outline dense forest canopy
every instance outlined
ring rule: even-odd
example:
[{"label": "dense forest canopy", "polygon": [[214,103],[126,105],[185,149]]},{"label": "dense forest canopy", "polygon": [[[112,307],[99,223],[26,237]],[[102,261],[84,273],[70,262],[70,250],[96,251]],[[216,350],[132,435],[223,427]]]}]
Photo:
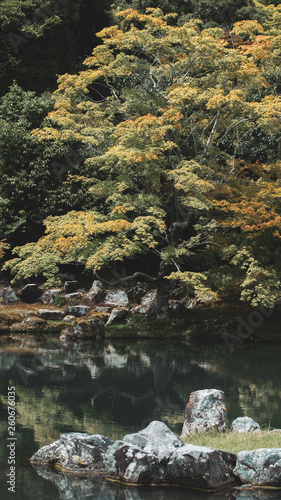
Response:
[{"label": "dense forest canopy", "polygon": [[[280,244],[281,232],[281,150],[280,135],[281,101],[280,95],[281,7],[278,2],[239,1],[215,2],[211,0],[176,2],[119,1],[114,12],[100,8],[100,24],[105,17],[111,23],[96,34],[97,43],[76,72],[72,70],[88,43],[81,39],[81,4],[87,10],[87,3],[70,1],[58,6],[54,18],[28,26],[50,50],[45,57],[61,70],[57,88],[52,94],[35,94],[31,81],[35,74],[24,81],[24,90],[15,82],[0,101],[1,134],[0,170],[1,174],[0,203],[3,239],[1,255],[4,262],[8,243],[15,255],[2,266],[18,280],[44,275],[47,287],[58,282],[56,277],[60,263],[77,262],[84,264],[86,271],[95,275],[117,262],[129,262],[132,269],[144,272],[166,296],[169,287],[178,285],[203,302],[212,299],[241,299],[252,305],[272,306],[280,296],[281,283]],[[2,34],[7,22],[19,23],[25,7],[39,8],[36,1],[17,2],[1,1]],[[68,43],[72,61],[65,74],[54,44],[48,41],[48,29],[58,29]],[[25,70],[42,71],[24,65],[25,49],[18,55],[4,59],[2,73],[13,63],[21,84]],[[78,39],[70,40],[67,35],[74,21]],[[43,49],[28,42],[25,47],[42,55]],[[13,5],[14,17],[8,18],[5,7]],[[46,89],[54,75],[45,68],[48,75]],[[96,25],[88,18],[90,30]],[[144,255],[147,264],[140,268]]]}]

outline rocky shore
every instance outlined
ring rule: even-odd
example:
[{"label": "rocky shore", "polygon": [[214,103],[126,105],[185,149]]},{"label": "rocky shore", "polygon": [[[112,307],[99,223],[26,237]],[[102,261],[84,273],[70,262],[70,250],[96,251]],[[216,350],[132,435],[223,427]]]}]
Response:
[{"label": "rocky shore", "polygon": [[22,289],[16,290],[9,286],[0,289],[0,332],[30,332],[34,331],[59,333],[62,339],[69,339],[98,338],[103,336],[106,328],[112,325],[123,324],[130,318],[136,315],[146,319],[152,316],[155,308],[156,290],[149,288],[146,283],[139,282],[125,291],[124,289],[111,289],[103,285],[100,280],[95,280],[89,290],[81,288],[76,280],[65,280],[63,287],[46,290],[34,283],[26,284]]},{"label": "rocky shore", "polygon": [[[132,486],[149,485],[173,485],[198,489],[210,492],[231,486],[241,490],[248,488],[281,488],[281,448],[265,448],[240,452],[236,455],[222,450],[205,446],[198,446],[188,443],[188,435],[197,432],[207,431],[212,428],[224,432],[229,426],[226,409],[223,402],[224,396],[223,392],[216,389],[208,389],[191,393],[187,406],[181,439],[175,435],[163,422],[153,421],[145,428],[136,433],[126,435],[120,440],[114,442],[105,436],[82,433],[72,433],[62,434],[59,440],[38,450],[29,460],[38,473],[51,480],[54,469],[67,474],[89,478],[105,475],[108,479]],[[232,432],[262,432],[257,423],[246,417],[241,417],[232,422]]]},{"label": "rocky shore", "polygon": [[[46,289],[36,283],[27,283],[17,288],[2,280],[0,284],[0,334],[12,335],[18,332],[59,335],[62,341],[90,339],[99,339],[105,337],[119,338],[138,337],[161,338],[165,337],[182,338],[192,340],[224,341],[231,350],[234,345],[253,340],[280,341],[280,328],[281,312],[278,307],[265,318],[260,311],[249,310],[245,304],[237,303],[215,303],[211,300],[203,304],[182,292],[180,296],[172,289],[166,298],[165,314],[157,315],[157,309],[159,300],[158,291],[154,284],[140,281],[122,286],[106,284],[99,280],[95,280],[87,286],[71,276],[64,275],[64,284],[60,288]],[[253,317],[258,319],[258,324],[252,322]]]}]

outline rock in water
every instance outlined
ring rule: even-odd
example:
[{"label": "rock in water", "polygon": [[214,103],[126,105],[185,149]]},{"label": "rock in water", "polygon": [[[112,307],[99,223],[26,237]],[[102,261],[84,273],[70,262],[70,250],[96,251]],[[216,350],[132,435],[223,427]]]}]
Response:
[{"label": "rock in water", "polygon": [[134,445],[123,441],[116,441],[113,445],[109,447],[105,455],[105,464],[107,473],[109,478],[121,481],[126,483],[142,485],[147,484],[156,484],[163,483],[165,475],[165,471],[161,466],[159,459],[156,455],[146,452]]},{"label": "rock in water", "polygon": [[183,446],[183,442],[162,422],[158,421],[153,421],[144,429],[136,433],[124,436],[123,441],[130,443],[149,453],[157,455],[160,461],[167,460],[176,449]]},{"label": "rock in water", "polygon": [[154,421],[146,428],[134,434],[127,434],[121,441],[117,441],[107,449],[105,456],[105,466],[109,478],[132,484],[160,484],[164,483],[187,486],[211,490],[223,487],[235,482],[236,478],[233,472],[236,462],[236,455],[211,448],[186,445],[162,422]]},{"label": "rock in water", "polygon": [[125,435],[122,441],[118,441],[108,448],[105,457],[105,463],[108,476],[113,479],[132,484],[159,484],[167,482],[167,464],[170,457],[177,448],[183,445],[182,441],[163,423],[158,421],[153,421],[144,429],[136,433]]},{"label": "rock in water", "polygon": [[229,485],[237,481],[233,471],[236,463],[236,455],[216,449],[202,446],[203,447],[187,444],[176,450],[170,458],[168,464],[168,477],[170,482],[174,484],[206,489],[211,490]]},{"label": "rock in water", "polygon": [[92,473],[105,473],[104,456],[107,449],[113,442],[106,437],[101,435],[90,435],[86,433],[73,433],[61,434],[60,440],[41,448],[32,456],[30,460],[33,465],[45,466],[52,465],[58,465],[67,471],[71,472]]},{"label": "rock in water", "polygon": [[189,402],[186,407],[185,418],[182,431],[182,437],[186,437],[190,434],[198,432],[207,431],[211,429],[215,429],[219,431],[224,431],[227,429],[228,425],[227,411],[224,402],[224,392],[216,389],[208,389],[204,390],[199,390],[191,393]]},{"label": "rock in water", "polygon": [[264,486],[281,487],[281,448],[274,448],[270,449],[266,448],[262,448],[256,450],[239,452],[237,456],[237,462],[235,472],[243,484],[249,483],[256,486]]}]

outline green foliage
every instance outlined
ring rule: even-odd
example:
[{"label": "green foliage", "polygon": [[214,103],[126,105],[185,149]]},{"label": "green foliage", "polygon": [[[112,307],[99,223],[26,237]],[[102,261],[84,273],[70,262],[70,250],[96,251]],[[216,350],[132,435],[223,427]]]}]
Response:
[{"label": "green foliage", "polygon": [[98,0],[94,2],[87,0],[48,0],[42,4],[42,0],[0,0],[0,68],[1,74],[0,95],[7,91],[14,79],[24,88],[28,90],[44,91],[49,88],[54,88],[57,75],[69,71],[76,71],[79,67],[80,59],[90,51],[95,41],[94,33],[108,22],[106,11],[110,6],[110,2]]},{"label": "green foliage", "polygon": [[81,156],[68,145],[41,143],[29,134],[32,128],[40,125],[47,113],[53,109],[53,101],[50,95],[46,93],[39,97],[33,92],[24,92],[17,84],[13,84],[7,94],[0,99],[0,174],[1,178],[0,191],[0,206],[1,222],[0,229],[1,233],[9,235],[13,242],[20,242],[40,234],[43,220],[48,214],[65,212],[69,207],[82,206],[88,195],[82,182],[73,184],[69,183],[63,184],[69,174],[81,173]]},{"label": "green foliage", "polygon": [[[281,169],[278,159],[281,101],[278,91],[276,64],[280,55],[281,8],[271,5],[225,2],[229,10],[221,11],[223,28],[216,25],[213,15],[223,4],[206,1],[188,3],[193,6],[177,24],[176,16],[151,7],[143,14],[131,8],[115,14],[114,25],[96,34],[102,41],[84,62],[85,69],[73,75],[67,73],[61,76],[46,120],[41,124],[45,103],[33,95],[23,94],[17,101],[15,89],[7,102],[15,102],[19,110],[19,123],[13,119],[9,109],[12,105],[3,100],[2,129],[2,149],[1,166],[5,189],[0,190],[3,215],[16,205],[11,187],[17,185],[19,196],[32,191],[32,202],[45,223],[46,232],[37,242],[16,248],[17,258],[7,263],[17,280],[42,273],[50,283],[55,278],[58,264],[72,261],[84,263],[87,269],[97,271],[120,261],[134,260],[141,255],[157,259],[153,277],[163,284],[163,278],[180,281],[190,294],[202,301],[231,292],[252,305],[272,305],[280,296],[280,264],[273,256],[281,237],[280,195]],[[59,187],[57,180],[52,184],[51,161],[66,154],[70,146],[79,156],[66,169]],[[13,223],[24,224],[26,209],[17,201],[20,212],[11,216]],[[243,9],[255,9],[259,16],[246,18],[241,15]],[[225,31],[231,9],[237,22]],[[46,200],[40,204],[36,189],[38,183]],[[251,161],[245,159],[249,145],[254,145]],[[16,176],[19,171],[27,172],[22,183]],[[19,156],[14,153],[13,142],[25,167],[19,166]],[[201,19],[190,19],[195,12]],[[267,137],[270,148],[266,151]]]},{"label": "green foliage", "polygon": [[253,0],[240,0],[236,1],[232,0],[175,0],[115,0],[114,5],[122,9],[133,8],[145,13],[146,8],[150,7],[159,8],[165,13],[176,12],[179,17],[179,23],[181,24],[192,19],[200,19],[207,27],[220,26],[226,29],[231,27],[234,23],[242,19],[248,18],[252,19],[256,19],[256,9]]},{"label": "green foliage", "polygon": [[[6,270],[11,270],[12,276],[14,276],[12,283],[19,280],[23,280],[32,276],[43,276],[46,280],[45,285],[47,288],[53,286],[59,286],[62,282],[54,277],[59,271],[58,264],[60,260],[58,256],[52,252],[44,251],[35,243],[29,243],[22,247],[17,247],[12,251],[19,256],[10,260],[4,264],[3,269]],[[25,266],[21,265],[24,260]]]}]

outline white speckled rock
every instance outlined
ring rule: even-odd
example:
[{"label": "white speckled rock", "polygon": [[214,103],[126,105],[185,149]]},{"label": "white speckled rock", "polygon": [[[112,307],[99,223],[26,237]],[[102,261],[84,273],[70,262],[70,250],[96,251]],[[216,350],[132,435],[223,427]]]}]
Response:
[{"label": "white speckled rock", "polygon": [[227,429],[228,425],[227,411],[224,402],[224,392],[216,389],[207,389],[203,390],[199,390],[191,393],[189,402],[186,407],[185,418],[182,431],[182,437],[186,437],[190,434],[198,432],[207,431],[211,429],[215,429],[219,431],[224,431]]},{"label": "white speckled rock", "polygon": [[73,472],[90,472],[105,473],[104,459],[104,455],[107,449],[113,442],[106,437],[101,435],[90,435],[86,433],[72,433],[61,434],[60,440],[41,448],[32,456],[30,460],[32,464],[45,465],[59,465],[68,471]]},{"label": "white speckled rock", "polygon": [[260,432],[261,430],[259,424],[255,422],[252,418],[245,416],[247,417],[239,417],[235,419],[232,423],[231,427],[232,431],[239,432],[237,433],[250,432]]},{"label": "white speckled rock", "polygon": [[112,291],[107,294],[104,300],[105,303],[111,305],[115,306],[126,307],[129,303],[128,295],[125,292],[121,290],[116,290],[118,291]]},{"label": "white speckled rock", "polygon": [[158,421],[153,421],[144,429],[136,433],[124,436],[123,441],[130,443],[149,453],[157,455],[160,461],[167,460],[176,449],[183,446],[183,442],[167,427],[165,423]]},{"label": "white speckled rock", "polygon": [[270,486],[281,487],[281,448],[262,448],[256,450],[238,452],[235,471],[241,482],[245,484],[249,483],[256,486]]},{"label": "white speckled rock", "polygon": [[110,477],[124,482],[138,484],[157,484],[167,482],[167,462],[175,450],[183,445],[182,441],[162,422],[157,421],[153,421],[144,429],[136,433],[126,435],[121,441],[115,442],[112,446],[108,448],[105,458],[105,463],[107,472]]},{"label": "white speckled rock", "polygon": [[169,481],[174,484],[183,485],[198,488],[202,488],[210,490],[220,488],[236,482],[236,478],[233,471],[236,463],[236,455],[216,449],[202,446],[202,447],[189,444],[186,444],[175,451],[169,460],[167,470]]},{"label": "white speckled rock", "polygon": [[123,441],[116,441],[113,445],[109,447],[105,455],[105,465],[107,474],[109,478],[121,481],[126,483],[142,485],[147,484],[156,484],[163,483],[165,476],[165,468],[162,467],[157,456],[151,453],[146,452],[133,444],[127,443]]}]

